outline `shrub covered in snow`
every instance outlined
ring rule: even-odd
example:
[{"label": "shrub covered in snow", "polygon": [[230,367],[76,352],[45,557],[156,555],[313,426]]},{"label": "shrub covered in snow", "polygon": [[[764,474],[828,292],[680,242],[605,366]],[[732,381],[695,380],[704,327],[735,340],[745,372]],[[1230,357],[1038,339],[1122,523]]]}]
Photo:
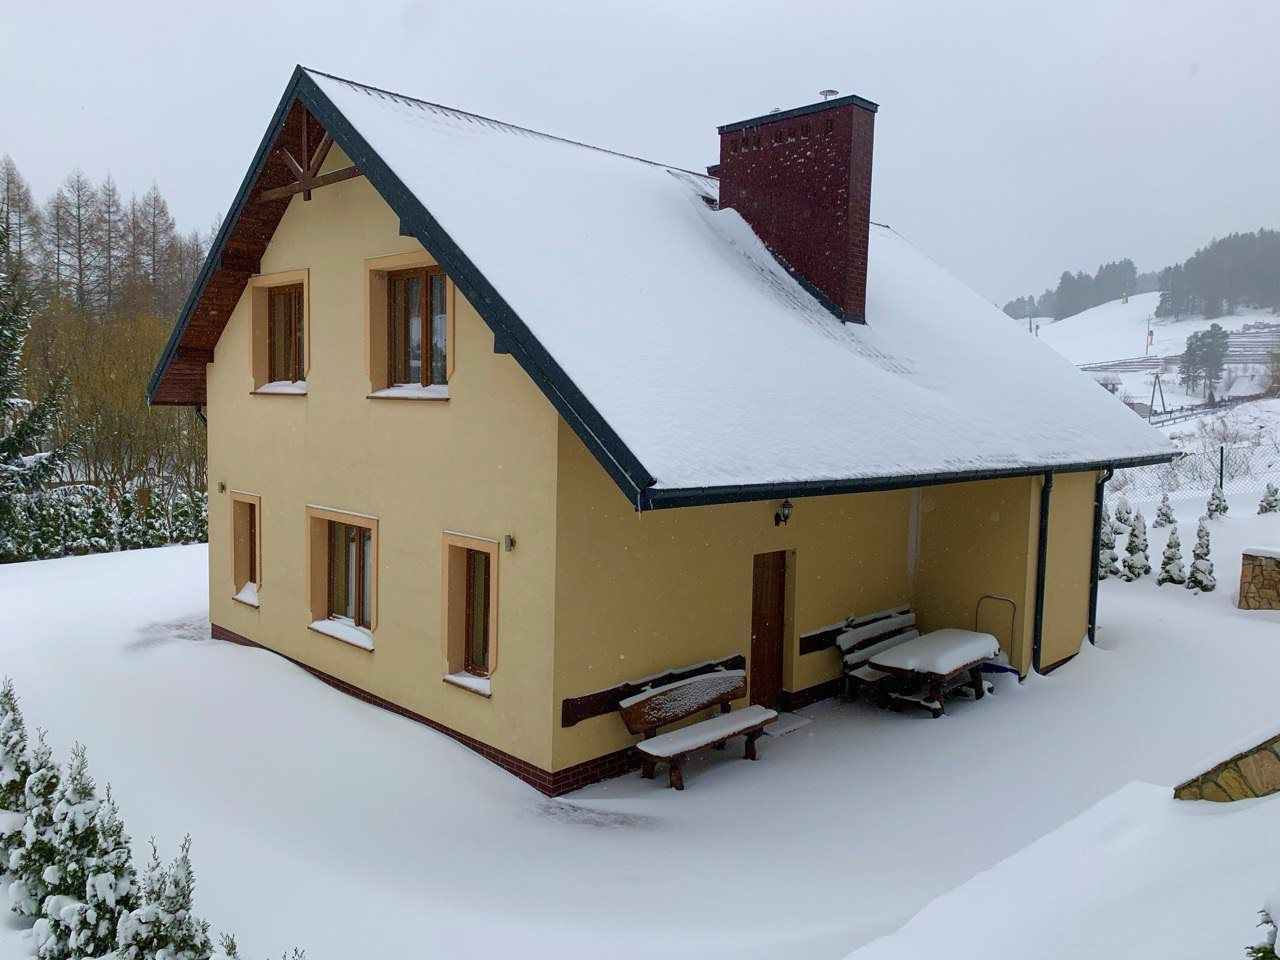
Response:
[{"label": "shrub covered in snow", "polygon": [[1194,558],[1186,584],[1187,588],[1210,592],[1216,588],[1213,563],[1210,558],[1210,536],[1205,517],[1200,519],[1197,531],[1197,541],[1193,549]]},{"label": "shrub covered in snow", "polygon": [[1269,910],[1265,909],[1259,912],[1262,919],[1257,926],[1265,928],[1266,932],[1262,942],[1246,949],[1246,960],[1277,960],[1276,946],[1277,934],[1277,925]]},{"label": "shrub covered in snow", "polygon": [[165,960],[209,960],[213,953],[208,923],[192,913],[194,878],[189,856],[190,840],[188,836],[184,841],[179,854],[167,869],[162,869],[153,842],[152,857],[145,874],[138,906],[119,920],[117,951],[120,960],[151,960],[154,956]]},{"label": "shrub covered in snow", "polygon": [[1223,490],[1220,486],[1215,485],[1212,490],[1206,506],[1206,515],[1208,519],[1216,519],[1226,515],[1229,509]]},{"label": "shrub covered in snow", "polygon": [[[243,960],[234,936],[225,933],[220,936],[220,944],[225,960]],[[295,947],[291,954],[282,955],[281,960],[305,960],[305,952]]]},{"label": "shrub covered in snow", "polygon": [[30,770],[30,763],[25,726],[12,681],[6,677],[0,687],[0,873],[6,868],[12,853],[21,842],[23,823],[25,819],[25,803],[24,794]]},{"label": "shrub covered in snow", "polygon": [[96,819],[97,841],[95,849],[86,857],[83,870],[85,881],[83,900],[65,917],[66,939],[74,957],[103,957],[116,948],[119,920],[136,906],[137,883],[129,842],[109,788],[105,798],[98,808]]},{"label": "shrub covered in snow", "polygon": [[1098,576],[1099,580],[1104,580],[1110,577],[1116,577],[1120,575],[1120,570],[1116,548],[1116,534],[1112,523],[1104,517],[1099,530]]},{"label": "shrub covered in snow", "polygon": [[50,891],[50,871],[57,868],[58,856],[53,812],[60,785],[60,773],[45,739],[44,732],[37,730],[37,743],[32,751],[31,768],[24,792],[25,820],[22,831],[22,842],[10,855],[9,872],[15,877],[10,887],[10,904],[15,913],[35,918]]},{"label": "shrub covered in snow", "polygon": [[42,906],[43,916],[35,923],[34,934],[38,956],[47,960],[65,960],[85,955],[72,944],[72,936],[78,932],[86,905],[84,901],[88,877],[87,868],[99,849],[98,822],[99,802],[95,785],[88,772],[84,746],[78,745],[73,750],[72,759],[58,788],[53,809],[54,864],[44,872],[49,892]]},{"label": "shrub covered in snow", "polygon": [[1187,578],[1185,567],[1182,560],[1180,539],[1176,526],[1171,529],[1170,534],[1163,553],[1161,569],[1157,579],[1157,584],[1162,585],[1166,583],[1184,584]]},{"label": "shrub covered in snow", "polygon": [[1115,511],[1115,521],[1119,528],[1114,531],[1118,534],[1126,532],[1132,524],[1133,518],[1133,510],[1126,496],[1122,494],[1117,499]]},{"label": "shrub covered in snow", "polygon": [[1142,514],[1139,510],[1133,517],[1126,549],[1127,556],[1124,561],[1123,579],[1131,582],[1150,573],[1151,569],[1147,553],[1148,547],[1146,522]]},{"label": "shrub covered in snow", "polygon": [[1264,494],[1259,503],[1258,514],[1264,514],[1280,512],[1280,490],[1275,483],[1268,483],[1265,490]]},{"label": "shrub covered in snow", "polygon": [[1175,524],[1176,520],[1171,505],[1168,494],[1164,493],[1162,495],[1155,519],[1152,524],[1152,528],[1159,528]]}]

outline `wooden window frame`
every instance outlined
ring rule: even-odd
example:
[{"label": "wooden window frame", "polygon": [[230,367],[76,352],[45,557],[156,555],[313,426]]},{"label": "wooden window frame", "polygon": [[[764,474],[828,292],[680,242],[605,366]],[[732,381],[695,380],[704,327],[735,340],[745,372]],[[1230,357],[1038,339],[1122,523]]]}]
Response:
[{"label": "wooden window frame", "polygon": [[[372,635],[378,627],[379,573],[379,520],[373,516],[309,504],[306,509],[308,541],[308,601],[312,622],[330,619],[332,607],[330,559],[330,526],[335,523],[367,529],[370,533],[369,566],[369,625],[358,627]],[[363,590],[363,577],[359,582]]]},{"label": "wooden window frame", "polygon": [[[487,678],[491,674],[489,638],[492,624],[492,597],[488,591],[493,582],[492,571],[493,556],[488,552],[465,547],[465,588],[463,601],[465,618],[464,633],[464,671],[473,675]],[[482,665],[475,662],[472,657],[472,646],[470,640],[474,633],[476,612],[476,604],[475,600],[477,588],[473,556],[485,556],[487,568],[490,573],[485,584],[486,594],[486,602],[484,611],[486,640],[485,647],[485,660]]]},{"label": "wooden window frame", "polygon": [[309,268],[293,270],[253,276],[249,279],[246,290],[249,308],[250,334],[249,338],[250,366],[252,386],[251,393],[262,396],[306,396],[306,389],[287,391],[264,389],[272,380],[270,303],[272,289],[301,286],[301,326],[299,330],[303,348],[294,354],[301,356],[301,380],[293,383],[305,382],[309,372],[312,349],[309,303]]},{"label": "wooden window frame", "polygon": [[[301,282],[269,287],[267,291],[268,300],[267,315],[267,360],[268,364],[267,381],[295,383],[305,381],[305,336],[303,308],[306,293]],[[277,341],[274,307],[277,299],[288,296],[290,303],[289,336],[290,342],[290,356],[293,368],[287,372],[292,375],[286,378],[277,375],[281,372],[274,369]]]},{"label": "wooden window frame", "polygon": [[[457,292],[453,281],[445,274],[446,337],[445,352],[445,383],[430,392],[422,385],[412,386],[407,390],[394,391],[391,344],[392,316],[391,312],[390,277],[396,274],[402,275],[419,270],[442,273],[442,269],[425,250],[366,259],[364,263],[365,284],[366,368],[370,386],[369,399],[448,400],[448,383],[453,381],[455,373]],[[423,284],[423,297],[429,297],[429,282]],[[424,375],[429,375],[429,361],[424,366]]]},{"label": "wooden window frame", "polygon": [[[443,384],[435,384],[432,379],[432,371],[435,365],[434,317],[431,311],[431,289],[433,277],[440,277],[446,285],[446,317],[448,313],[448,282],[443,270],[437,266],[421,266],[386,272],[387,291],[386,302],[387,381],[388,387],[405,386],[447,386],[448,380],[447,368],[449,340],[448,323],[446,319],[446,378]],[[421,333],[424,347],[419,383],[411,384],[406,380],[400,380],[396,352],[397,347],[395,331],[396,326],[395,301],[392,291],[397,281],[415,278],[419,278],[419,309],[420,321],[423,326]],[[407,373],[409,329],[406,324],[403,365]]]},{"label": "wooden window frame", "polygon": [[[261,597],[262,581],[262,533],[261,496],[243,491],[231,490],[229,496],[231,506],[232,594],[234,600],[248,581],[255,582]],[[237,504],[243,504],[249,511],[250,518],[247,544],[248,556],[242,560],[240,554],[244,534],[238,529]],[[253,607],[254,605],[238,600],[242,604]]]},{"label": "wooden window frame", "polygon": [[[442,563],[441,624],[442,652],[448,674],[466,673],[482,679],[492,678],[498,668],[499,652],[499,541],[446,531],[442,537]],[[481,552],[489,555],[488,590],[488,668],[482,673],[470,661],[467,626],[471,615],[472,575],[468,552]]]},{"label": "wooden window frame", "polygon": [[[372,561],[372,536],[370,532],[369,555],[366,559],[363,543],[354,551],[355,569],[352,579],[354,590],[351,606],[354,615],[350,618],[336,612],[334,591],[336,555],[335,551],[336,533],[339,529],[369,532],[368,528],[361,525],[332,520],[327,522],[326,537],[326,580],[327,586],[326,619],[346,620],[350,619],[355,627],[372,632],[372,605],[371,596],[366,596],[366,589],[371,593],[372,573],[368,568]],[[369,601],[370,613],[369,622],[363,622],[365,601]],[[370,580],[370,587],[366,588],[366,579]],[[346,549],[345,537],[342,549]]]}]

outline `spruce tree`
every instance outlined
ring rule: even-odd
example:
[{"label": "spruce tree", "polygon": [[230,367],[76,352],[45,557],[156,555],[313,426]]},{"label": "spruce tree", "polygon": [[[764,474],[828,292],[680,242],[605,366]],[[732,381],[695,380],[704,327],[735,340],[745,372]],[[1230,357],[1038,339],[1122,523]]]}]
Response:
[{"label": "spruce tree", "polygon": [[34,536],[35,529],[30,496],[22,493],[13,493],[7,496],[0,494],[0,508],[5,514],[3,524],[0,528],[0,563],[22,562],[38,558]]},{"label": "spruce tree", "polygon": [[116,948],[118,922],[137,905],[137,880],[132,858],[129,839],[119,818],[118,811],[109,787],[97,813],[97,846],[85,863],[86,881],[83,902],[67,919],[68,932],[67,940],[74,957],[104,957]]},{"label": "spruce tree", "polygon": [[1133,520],[1133,511],[1129,501],[1122,493],[1117,499],[1115,514],[1115,519],[1120,528],[1115,531],[1117,534],[1125,532],[1131,527]]},{"label": "spruce tree", "polygon": [[85,902],[89,864],[99,849],[98,818],[99,802],[95,785],[88,772],[86,752],[83,746],[76,744],[71,761],[60,783],[53,810],[53,831],[57,857],[52,869],[44,874],[50,888],[43,906],[44,916],[36,935],[39,956],[45,960],[66,960],[84,955],[73,948],[71,937],[78,931]]},{"label": "spruce tree", "polygon": [[24,794],[31,767],[24,721],[12,681],[6,677],[0,687],[0,874],[6,870],[11,855],[21,842],[26,807]]},{"label": "spruce tree", "polygon": [[53,809],[59,789],[60,775],[58,765],[54,762],[43,731],[38,730],[36,743],[32,751],[31,768],[24,793],[25,817],[21,845],[10,854],[9,871],[15,879],[10,887],[10,904],[15,913],[34,918],[38,915],[51,887],[45,873],[56,864],[58,853],[54,826]]},{"label": "spruce tree", "polygon": [[181,544],[195,543],[195,536],[196,518],[194,514],[194,505],[190,497],[183,493],[178,493],[175,497],[171,508],[170,537],[171,542]]},{"label": "spruce tree", "polygon": [[24,503],[24,495],[39,490],[54,477],[62,464],[74,451],[76,440],[52,448],[49,438],[60,412],[65,383],[52,384],[37,401],[30,402],[23,357],[23,347],[30,328],[27,297],[14,280],[9,240],[4,223],[0,221],[0,561],[12,560],[18,552],[13,545],[15,530],[23,521],[14,515]]},{"label": "spruce tree", "polygon": [[151,842],[151,856],[144,870],[142,880],[137,892],[134,904],[130,910],[121,914],[116,928],[116,949],[119,960],[152,960],[165,944],[161,939],[161,926],[159,922],[159,903],[166,884],[166,871],[162,868],[154,838]]},{"label": "spruce tree", "polygon": [[168,520],[159,490],[153,487],[148,493],[142,506],[140,517],[141,538],[143,547],[159,547],[170,543]]},{"label": "spruce tree", "polygon": [[1209,592],[1216,588],[1213,563],[1210,558],[1210,534],[1205,518],[1201,518],[1197,531],[1197,541],[1193,549],[1194,557],[1186,583],[1187,588]]},{"label": "spruce tree", "polygon": [[64,527],[64,515],[60,497],[46,490],[29,496],[34,519],[33,542],[34,548],[33,552],[36,559],[51,559],[63,556],[65,552]]},{"label": "spruce tree", "polygon": [[1123,562],[1124,566],[1123,580],[1131,582],[1150,573],[1151,569],[1147,553],[1148,545],[1146,523],[1141,511],[1137,511],[1133,518],[1126,549],[1127,556]]},{"label": "spruce tree", "polygon": [[117,520],[114,509],[109,499],[101,489],[95,487],[90,489],[87,495],[88,512],[86,523],[86,531],[91,553],[111,552],[117,548]]},{"label": "spruce tree", "polygon": [[120,549],[125,550],[140,549],[146,545],[141,506],[136,494],[126,491],[120,498],[117,509],[117,539]]},{"label": "spruce tree", "polygon": [[213,951],[208,922],[193,913],[194,876],[189,855],[191,841],[189,836],[184,839],[179,854],[166,872],[162,892],[157,903],[157,917],[164,960],[209,960]]},{"label": "spruce tree", "polygon": [[1208,500],[1206,510],[1206,515],[1208,519],[1216,519],[1227,514],[1229,507],[1221,487],[1215,484]]},{"label": "spruce tree", "polygon": [[1167,492],[1162,495],[1156,517],[1152,524],[1153,529],[1173,525],[1177,522],[1176,521]]},{"label": "spruce tree", "polygon": [[1264,494],[1259,503],[1258,511],[1258,515],[1280,512],[1280,490],[1275,483],[1268,483],[1265,490]]},{"label": "spruce tree", "polygon": [[1157,579],[1157,584],[1162,585],[1166,583],[1184,584],[1187,578],[1185,568],[1182,560],[1180,540],[1176,526],[1171,529],[1169,537],[1163,552],[1161,569]]},{"label": "spruce tree", "polygon": [[89,510],[84,493],[80,488],[64,492],[60,499],[63,516],[63,535],[66,555],[74,556],[86,555],[92,552],[89,534]]},{"label": "spruce tree", "polygon": [[1116,536],[1114,527],[1111,521],[1104,516],[1100,525],[1099,536],[1098,571],[1098,579],[1103,580],[1121,575],[1116,548]]}]

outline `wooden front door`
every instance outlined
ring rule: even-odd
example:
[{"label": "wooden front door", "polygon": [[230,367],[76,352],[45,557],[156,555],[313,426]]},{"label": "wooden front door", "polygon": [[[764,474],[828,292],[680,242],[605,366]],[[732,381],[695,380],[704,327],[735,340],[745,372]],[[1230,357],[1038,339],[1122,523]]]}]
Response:
[{"label": "wooden front door", "polygon": [[756,555],[754,559],[752,609],[752,631],[750,655],[750,704],[777,708],[782,685],[785,606],[786,552],[780,551]]}]

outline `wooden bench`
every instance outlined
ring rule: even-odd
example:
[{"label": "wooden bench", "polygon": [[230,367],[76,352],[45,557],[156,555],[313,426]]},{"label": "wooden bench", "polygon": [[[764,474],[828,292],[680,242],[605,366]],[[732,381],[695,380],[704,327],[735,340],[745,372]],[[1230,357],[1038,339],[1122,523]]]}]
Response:
[{"label": "wooden bench", "polygon": [[915,615],[908,606],[904,605],[863,616],[852,616],[846,620],[811,631],[800,637],[800,648],[802,655],[834,647],[841,658],[845,696],[854,700],[864,693],[874,692],[892,680],[892,675],[869,666],[869,661],[876,655],[917,636]]},{"label": "wooden bench", "polygon": [[[731,712],[731,702],[746,695],[746,679],[744,670],[717,670],[646,690],[619,702],[619,712],[628,730],[645,738],[636,747],[642,762],[642,777],[654,779],[659,761],[668,763],[669,785],[679,791],[684,789],[682,768],[689,753],[710,746],[723,749],[731,737],[746,736],[744,758],[757,760],[755,741],[764,733],[764,727],[778,718],[777,712],[761,706],[751,706]],[[659,736],[658,729],[718,706],[720,714]]]}]

